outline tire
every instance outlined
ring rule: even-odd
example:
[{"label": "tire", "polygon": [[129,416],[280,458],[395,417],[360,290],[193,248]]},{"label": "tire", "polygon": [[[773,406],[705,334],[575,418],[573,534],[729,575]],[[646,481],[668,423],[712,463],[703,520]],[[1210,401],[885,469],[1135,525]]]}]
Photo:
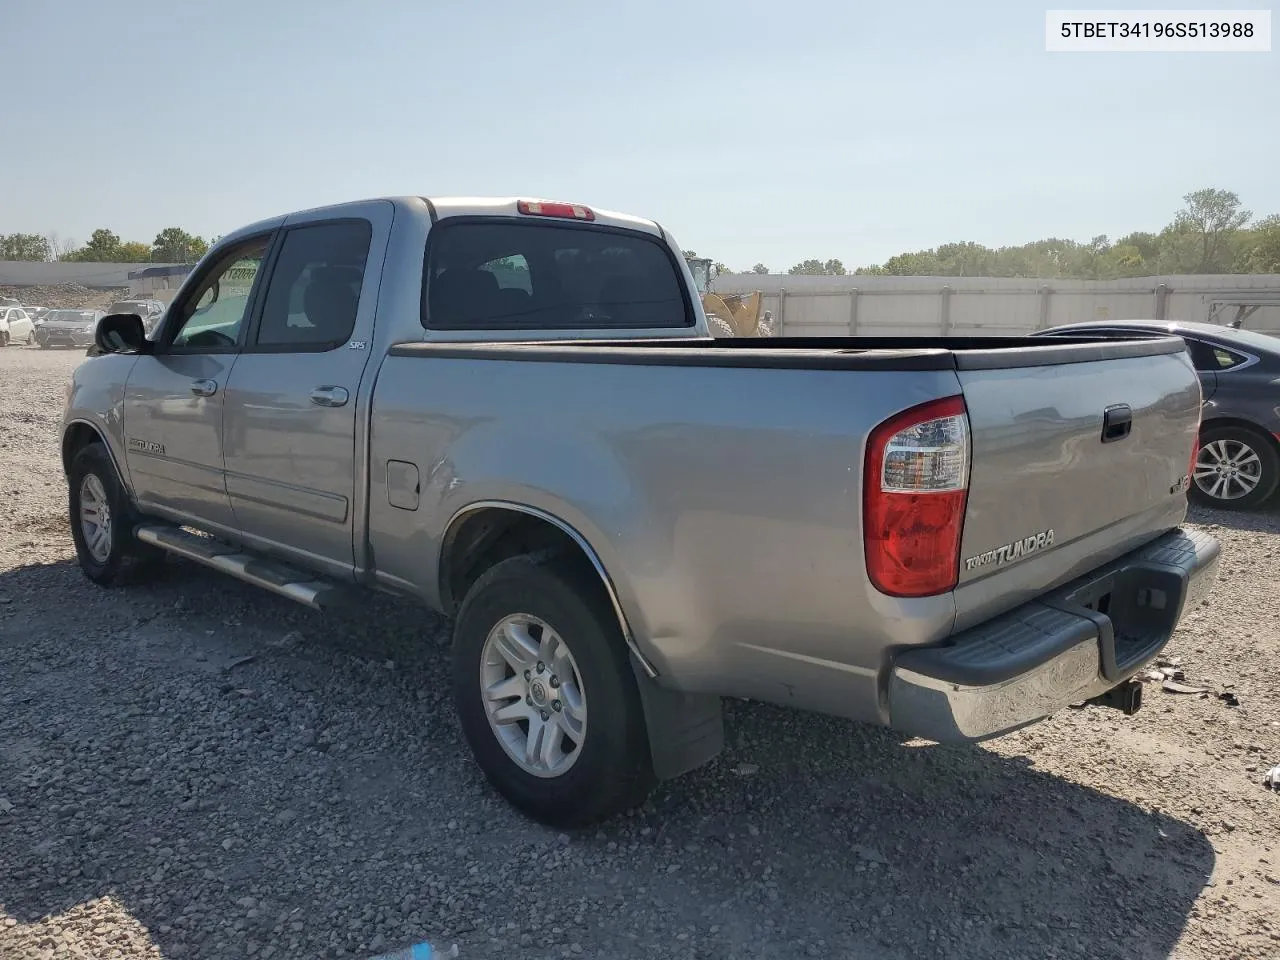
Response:
[{"label": "tire", "polygon": [[728,322],[719,317],[714,315],[707,316],[709,330],[714,337],[719,338],[732,338],[736,336],[733,328]]},{"label": "tire", "polygon": [[[454,699],[462,729],[478,765],[492,786],[516,808],[539,823],[559,828],[582,827],[601,821],[641,804],[655,783],[641,702],[624,638],[594,570],[563,556],[527,555],[504,560],[486,571],[468,592],[455,623],[453,658]],[[546,733],[557,739],[531,763],[518,761],[542,716],[547,718]],[[481,692],[500,683],[510,691],[501,698],[489,698]],[[490,719],[491,710],[523,719],[494,724]],[[513,661],[527,665],[529,680],[514,670]],[[565,659],[549,636],[557,637],[569,653]],[[525,639],[524,646],[512,640],[504,625]],[[575,745],[568,731],[574,727],[582,739]],[[548,743],[535,735],[535,749]]]},{"label": "tire", "polygon": [[9,343],[9,335],[7,331],[0,331],[0,348],[8,347]]},{"label": "tire", "polygon": [[[111,459],[101,443],[93,443],[84,447],[73,456],[69,474],[69,517],[79,565],[89,579],[102,586],[119,586],[137,582],[156,571],[163,562],[164,552],[155,547],[136,541],[132,531],[140,520],[120,482]],[[105,530],[105,541],[91,535],[92,529]],[[106,504],[105,526],[101,521],[103,511],[94,502]],[[99,519],[97,523],[89,519],[91,513]]]},{"label": "tire", "polygon": [[1261,432],[1238,426],[1207,427],[1202,433],[1190,493],[1192,501],[1205,505],[1231,509],[1248,509],[1257,507],[1269,499],[1280,484],[1280,457],[1272,440]]}]

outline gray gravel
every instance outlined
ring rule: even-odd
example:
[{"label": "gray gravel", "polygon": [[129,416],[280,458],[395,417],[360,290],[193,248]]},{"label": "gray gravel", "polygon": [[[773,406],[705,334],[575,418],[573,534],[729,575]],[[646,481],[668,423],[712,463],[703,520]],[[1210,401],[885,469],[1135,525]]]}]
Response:
[{"label": "gray gravel", "polygon": [[176,561],[156,585],[108,592],[89,584],[74,567],[56,441],[63,387],[81,355],[14,348],[0,352],[0,801],[0,958],[358,957],[425,938],[459,942],[463,958],[1012,957],[1260,957],[1280,955],[1280,796],[1261,787],[1262,772],[1280,761],[1280,620],[1275,593],[1280,514],[1196,516],[1226,542],[1223,578],[1213,598],[1190,616],[1170,647],[1191,682],[1232,688],[1241,704],[1147,688],[1147,707],[1132,720],[1099,708],[1074,711],[981,748],[941,748],[850,723],[739,702],[728,706],[729,750],[711,766],[663,787],[643,811],[582,834],[557,834],[523,820],[486,788],[460,738],[447,689],[447,623],[412,606],[375,598],[358,622],[333,620]]}]

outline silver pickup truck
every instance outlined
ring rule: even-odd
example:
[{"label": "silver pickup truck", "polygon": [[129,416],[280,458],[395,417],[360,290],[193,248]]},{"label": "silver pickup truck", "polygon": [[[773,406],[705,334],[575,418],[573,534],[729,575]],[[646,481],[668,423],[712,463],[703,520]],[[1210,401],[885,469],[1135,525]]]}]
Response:
[{"label": "silver pickup truck", "polygon": [[1134,711],[1141,687],[1130,678],[1166,645],[1183,610],[1203,596],[1217,573],[1218,542],[1182,527],[1200,413],[1200,386],[1180,338],[1123,341],[996,339],[711,339],[680,247],[656,222],[563,203],[406,197],[314,209],[254,224],[222,239],[194,270],[150,339],[136,315],[108,315],[68,391],[62,442],[72,530],[82,571],[102,586],[131,582],[172,553],[320,610],[350,608],[367,588],[411,597],[454,618],[452,689],[461,726],[483,773],[517,808],[550,825],[586,825],[640,802],[655,783],[706,763],[722,749],[721,697],[751,698],[876,723],[937,741],[978,741],[1014,730],[1084,700]]}]

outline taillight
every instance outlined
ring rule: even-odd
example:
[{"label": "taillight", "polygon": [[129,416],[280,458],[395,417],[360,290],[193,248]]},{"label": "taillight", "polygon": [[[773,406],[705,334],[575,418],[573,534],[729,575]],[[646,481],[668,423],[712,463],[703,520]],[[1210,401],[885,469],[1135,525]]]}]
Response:
[{"label": "taillight", "polygon": [[953,590],[958,580],[960,543],[967,497],[970,441],[968,417],[962,396],[954,396],[922,404],[895,416],[876,427],[869,436],[864,477],[864,543],[867,571],[874,586],[881,592],[896,597],[923,597]]},{"label": "taillight", "polygon": [[552,217],[592,221],[596,218],[591,208],[580,205],[557,202],[544,202],[521,200],[517,202],[517,209],[521,214],[537,216]]}]

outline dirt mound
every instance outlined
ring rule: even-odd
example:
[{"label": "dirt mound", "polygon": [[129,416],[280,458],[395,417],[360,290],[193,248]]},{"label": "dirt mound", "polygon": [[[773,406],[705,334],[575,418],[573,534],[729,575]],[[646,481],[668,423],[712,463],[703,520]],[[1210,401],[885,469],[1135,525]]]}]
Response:
[{"label": "dirt mound", "polygon": [[25,305],[69,309],[104,309],[127,293],[127,287],[104,290],[89,288],[75,283],[69,284],[26,286],[0,286],[0,296],[16,299]]}]

